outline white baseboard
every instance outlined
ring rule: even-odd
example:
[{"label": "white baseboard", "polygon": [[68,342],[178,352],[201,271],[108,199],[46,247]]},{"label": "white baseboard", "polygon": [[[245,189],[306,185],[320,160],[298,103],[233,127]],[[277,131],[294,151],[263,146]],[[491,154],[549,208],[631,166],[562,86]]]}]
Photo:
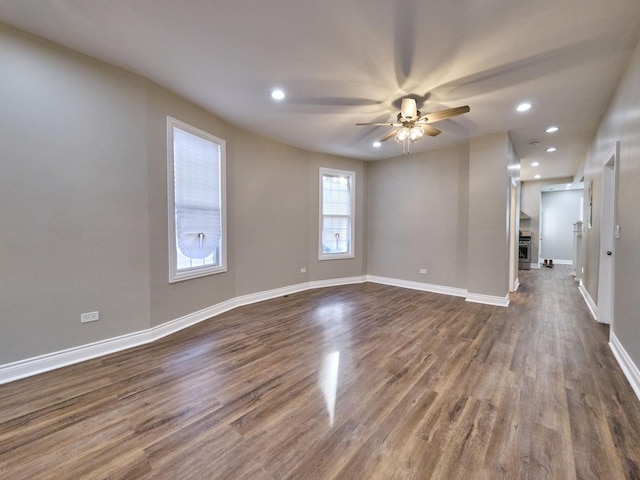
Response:
[{"label": "white baseboard", "polygon": [[573,260],[553,259],[553,263],[557,265],[571,265],[573,264]]},{"label": "white baseboard", "polygon": [[405,280],[368,275],[366,281],[382,284],[423,291],[461,297],[465,297],[466,301],[504,307],[509,306],[509,296],[501,297],[470,293],[465,289],[437,285]]},{"label": "white baseboard", "polygon": [[615,335],[613,331],[611,331],[609,345],[616,359],[638,399],[640,400],[640,371],[626,351]]},{"label": "white baseboard", "polygon": [[505,297],[492,296],[481,294],[476,294],[468,293],[466,297],[466,301],[469,302],[478,303],[497,306],[506,307],[508,306],[510,302],[508,293]]},{"label": "white baseboard", "polygon": [[96,342],[38,356],[6,364],[0,366],[0,384],[6,383],[77,363],[113,353],[136,346],[143,345],[153,340],[150,330],[144,330]]},{"label": "white baseboard", "polygon": [[578,288],[584,299],[594,320],[598,321],[597,307],[596,303],[595,303],[581,280]]},{"label": "white baseboard", "polygon": [[239,296],[152,328],[107,339],[2,365],[0,365],[0,384],[6,383],[77,363],[149,343],[238,307],[255,303],[306,290],[343,285],[370,282],[453,296],[465,297],[467,301],[507,307],[509,303],[508,295],[504,298],[484,295],[470,294],[464,289],[375,276],[358,276],[307,282],[257,293]]},{"label": "white baseboard", "polygon": [[[559,265],[571,265],[573,264],[573,260],[553,259],[552,259],[554,264]],[[544,259],[540,259],[538,263],[536,263],[537,267],[534,267],[536,268],[540,268],[540,265],[544,263]],[[534,268],[533,265],[535,264],[531,263],[531,268]]]},{"label": "white baseboard", "polygon": [[530,268],[533,269],[540,269],[540,264],[538,263],[530,263]]},{"label": "white baseboard", "polygon": [[252,294],[240,296],[187,315],[152,328],[99,341],[6,364],[0,366],[0,384],[6,383],[102,356],[149,343],[238,307],[306,290],[347,284],[362,283],[366,281],[365,276],[308,282]]},{"label": "white baseboard", "polygon": [[313,281],[309,282],[309,287],[310,289],[330,287],[344,285],[363,283],[367,282],[367,276],[358,276],[354,277],[347,277],[336,279]]},{"label": "white baseboard", "polygon": [[367,278],[369,282],[410,289],[461,297],[466,297],[467,293],[468,293],[466,289],[457,288],[437,285],[393,278],[368,275]]}]

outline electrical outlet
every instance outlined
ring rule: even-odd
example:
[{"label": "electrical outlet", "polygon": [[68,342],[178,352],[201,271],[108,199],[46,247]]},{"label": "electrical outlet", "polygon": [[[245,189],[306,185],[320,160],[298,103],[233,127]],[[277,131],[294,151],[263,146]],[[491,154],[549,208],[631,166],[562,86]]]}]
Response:
[{"label": "electrical outlet", "polygon": [[81,323],[86,323],[95,321],[99,320],[99,311],[93,311],[95,312],[90,312],[81,314]]},{"label": "electrical outlet", "polygon": [[427,272],[427,269],[425,268],[420,268],[419,270],[419,274],[425,274],[426,276]]},{"label": "electrical outlet", "polygon": [[306,273],[307,270],[306,267],[302,267],[300,270],[300,273]]}]

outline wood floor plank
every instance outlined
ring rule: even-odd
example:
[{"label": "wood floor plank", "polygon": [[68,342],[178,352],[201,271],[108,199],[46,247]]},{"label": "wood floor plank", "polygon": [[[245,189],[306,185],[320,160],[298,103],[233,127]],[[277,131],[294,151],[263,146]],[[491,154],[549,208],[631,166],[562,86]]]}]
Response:
[{"label": "wood floor plank", "polygon": [[0,477],[15,479],[128,479],[188,478],[270,480],[281,479],[465,479],[474,480],[593,479],[640,480],[640,405],[608,347],[608,328],[593,321],[566,267],[520,271],[520,287],[507,308],[469,303],[460,298],[370,283],[316,289],[238,308],[153,343],[44,374],[0,386]]}]

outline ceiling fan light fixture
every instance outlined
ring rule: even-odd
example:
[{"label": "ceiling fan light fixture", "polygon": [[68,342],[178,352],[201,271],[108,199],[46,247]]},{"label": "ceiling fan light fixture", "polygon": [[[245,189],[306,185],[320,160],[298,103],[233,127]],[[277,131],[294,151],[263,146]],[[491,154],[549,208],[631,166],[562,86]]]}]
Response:
[{"label": "ceiling fan light fixture", "polygon": [[380,141],[374,141],[376,142],[372,142],[374,143],[372,144],[374,148],[380,148],[382,144]]},{"label": "ceiling fan light fixture", "polygon": [[398,143],[402,143],[410,137],[411,133],[410,129],[406,127],[401,127],[397,132],[394,137],[394,141]]},{"label": "ceiling fan light fixture", "polygon": [[401,104],[401,114],[403,118],[408,119],[412,119],[417,118],[417,107],[415,99],[411,98],[403,98]]},{"label": "ceiling fan light fixture", "polygon": [[442,132],[429,124],[451,118],[469,112],[471,108],[467,105],[443,110],[424,116],[417,108],[416,99],[409,97],[402,99],[401,110],[397,115],[397,121],[391,122],[383,122],[357,123],[358,126],[389,126],[395,128],[381,138],[378,144],[373,144],[377,149],[382,143],[393,138],[395,142],[402,145],[404,155],[409,153],[411,143],[415,143],[426,135],[433,137],[438,135]]},{"label": "ceiling fan light fixture", "polygon": [[412,127],[410,130],[409,140],[413,143],[414,143],[421,139],[424,135],[424,131],[421,127],[417,126]]}]

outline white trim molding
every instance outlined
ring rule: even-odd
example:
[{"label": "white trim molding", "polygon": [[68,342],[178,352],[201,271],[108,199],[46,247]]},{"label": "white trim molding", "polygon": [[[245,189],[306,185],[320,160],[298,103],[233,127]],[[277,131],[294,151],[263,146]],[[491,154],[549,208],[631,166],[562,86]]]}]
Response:
[{"label": "white trim molding", "polygon": [[559,265],[571,265],[573,264],[573,260],[556,259],[552,259],[554,264]]},{"label": "white trim molding", "polygon": [[583,283],[581,279],[578,288],[580,293],[581,293],[594,320],[598,321],[597,305],[593,300]]},{"label": "white trim molding", "polygon": [[533,269],[540,269],[540,263],[530,263],[530,268]]},{"label": "white trim molding", "polygon": [[128,349],[150,343],[174,333],[238,307],[255,303],[311,289],[370,282],[440,294],[463,297],[468,301],[506,307],[509,303],[508,294],[505,298],[483,295],[471,294],[465,289],[430,284],[391,278],[374,276],[356,276],[334,279],[312,281],[251,294],[243,295],[186,315],[152,328],[115,337],[2,365],[0,365],[0,384],[6,383]]},{"label": "white trim molding", "polygon": [[614,355],[624,374],[631,386],[638,399],[640,400],[640,370],[631,358],[617,338],[614,332],[611,330],[609,345]]},{"label": "white trim molding", "polygon": [[507,307],[509,304],[509,294],[504,297],[493,296],[469,293],[468,290],[453,287],[443,286],[419,282],[383,277],[368,275],[366,280],[370,282],[429,292],[461,297],[465,297],[465,301],[497,306]]},{"label": "white trim molding", "polygon": [[466,297],[466,301],[469,302],[478,303],[497,306],[504,307],[508,307],[510,302],[508,293],[505,297],[493,296],[481,294],[468,293]]},{"label": "white trim molding", "polygon": [[152,328],[107,339],[2,365],[0,365],[0,384],[6,383],[85,361],[135,347],[147,344],[238,307],[259,302],[302,291],[312,289],[366,282],[366,276],[358,276],[335,279],[307,282],[257,293],[240,296],[201,310],[194,312]]},{"label": "white trim molding", "polygon": [[418,282],[371,275],[367,275],[367,281],[369,282],[410,289],[428,292],[462,297],[466,297],[468,293],[466,289],[450,287]]},{"label": "white trim molding", "polygon": [[149,329],[84,345],[21,360],[0,366],[0,384],[8,383],[17,380],[92,359],[151,342],[152,340]]}]

